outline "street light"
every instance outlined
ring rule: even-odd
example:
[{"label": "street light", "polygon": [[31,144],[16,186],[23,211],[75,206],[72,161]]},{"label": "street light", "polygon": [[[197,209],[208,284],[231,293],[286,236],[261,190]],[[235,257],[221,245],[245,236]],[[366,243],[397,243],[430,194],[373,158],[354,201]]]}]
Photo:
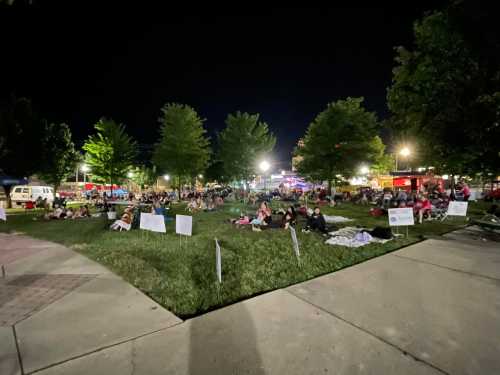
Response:
[{"label": "street light", "polygon": [[169,181],[170,180],[170,176],[167,174],[163,176],[166,181]]},{"label": "street light", "polygon": [[359,172],[360,170],[360,174],[365,175],[369,173],[369,168],[366,166],[361,166]]},{"label": "street light", "polygon": [[202,173],[201,175],[200,173],[198,176],[199,179],[202,179],[203,177]]},{"label": "street light", "polygon": [[270,164],[268,161],[264,160],[259,165],[260,170],[263,172],[264,182],[264,191],[266,191],[266,179],[265,172],[269,170],[270,166]]},{"label": "street light", "polygon": [[132,178],[134,175],[135,174],[131,171],[127,173],[127,177],[129,178]]},{"label": "street light", "polygon": [[84,164],[80,168],[83,173],[84,177],[84,185],[86,182],[86,173],[90,171],[90,167],[88,165]]},{"label": "street light", "polygon": [[398,151],[395,156],[396,166],[396,171],[399,171],[398,162],[398,155],[402,156],[404,158],[409,158],[407,157],[411,154],[411,150],[406,146],[405,146]]},{"label": "street light", "polygon": [[262,172],[267,172],[265,171],[269,170],[270,166],[269,162],[265,160],[263,161],[259,164],[259,167]]},{"label": "street light", "polygon": [[286,171],[284,170],[283,171],[282,169],[281,174],[283,177],[286,173]]},{"label": "street light", "polygon": [[410,149],[408,147],[404,147],[399,151],[400,155],[404,157],[408,157],[411,153]]}]

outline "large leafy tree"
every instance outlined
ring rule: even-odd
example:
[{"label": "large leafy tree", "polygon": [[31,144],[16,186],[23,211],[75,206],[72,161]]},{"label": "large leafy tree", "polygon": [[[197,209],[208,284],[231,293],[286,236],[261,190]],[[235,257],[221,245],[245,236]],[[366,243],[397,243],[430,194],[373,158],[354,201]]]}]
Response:
[{"label": "large leafy tree", "polygon": [[45,126],[44,134],[41,141],[43,150],[40,167],[39,176],[46,182],[54,186],[55,192],[63,180],[67,178],[69,174],[73,172],[80,159],[80,155],[75,149],[71,136],[71,132],[69,126],[63,123],[59,124],[50,123]]},{"label": "large leafy tree", "polygon": [[126,134],[124,125],[118,124],[113,120],[102,118],[95,124],[96,134],[89,136],[82,149],[86,152],[85,157],[86,163],[91,167],[92,175],[112,185],[123,180],[126,176],[137,154],[137,144],[131,137]]},{"label": "large leafy tree", "polygon": [[500,150],[497,143],[500,138],[500,42],[498,33],[492,32],[497,22],[494,11],[489,11],[469,2],[456,1],[444,10],[430,14],[414,24],[415,47],[412,51],[400,46],[397,50],[396,67],[393,72],[393,83],[388,92],[388,106],[396,118],[392,123],[396,132],[406,132],[419,139],[420,148],[419,153],[423,160],[441,171],[453,174],[464,174],[476,172],[500,172]]},{"label": "large leafy tree", "polygon": [[299,173],[304,176],[317,181],[327,181],[330,194],[332,184],[336,179],[337,174],[347,178],[357,173],[361,164],[370,164],[378,159],[383,151],[377,138],[378,124],[375,114],[367,111],[362,106],[363,98],[349,98],[341,100],[328,104],[327,108],[319,114],[309,126],[305,136],[303,146],[296,148],[296,154],[301,157],[297,167]]},{"label": "large leafy tree", "polygon": [[[33,112],[31,101],[26,98],[18,98],[13,96],[6,102],[0,104],[0,173],[15,178],[27,178],[38,171],[40,166],[40,156],[42,152],[42,145],[41,140],[43,132],[43,122],[38,119],[37,115]],[[10,207],[10,197],[11,183],[6,182],[3,186],[7,199],[8,206]]]},{"label": "large leafy tree", "polygon": [[159,120],[161,125],[160,132],[160,140],[155,146],[153,154],[153,164],[157,167],[157,171],[161,174],[168,174],[172,176],[177,187],[180,191],[182,181],[193,178],[200,173],[204,173],[208,165],[210,158],[210,153],[209,140],[206,135],[206,131],[203,126],[204,120],[200,118],[196,111],[191,106],[175,103],[171,103],[166,105],[161,109],[162,115]]},{"label": "large leafy tree", "polygon": [[259,114],[254,114],[242,113],[238,111],[234,114],[229,114],[225,122],[226,126],[224,130],[218,134],[218,159],[222,168],[222,175],[227,179],[241,179],[248,180],[255,172],[257,163],[274,149],[276,138],[269,130],[268,125],[264,122],[259,121]]},{"label": "large leafy tree", "polygon": [[144,188],[146,185],[150,186],[154,184],[156,180],[157,176],[156,175],[155,168],[144,164],[134,167],[130,168],[129,175],[131,180],[142,188]]}]

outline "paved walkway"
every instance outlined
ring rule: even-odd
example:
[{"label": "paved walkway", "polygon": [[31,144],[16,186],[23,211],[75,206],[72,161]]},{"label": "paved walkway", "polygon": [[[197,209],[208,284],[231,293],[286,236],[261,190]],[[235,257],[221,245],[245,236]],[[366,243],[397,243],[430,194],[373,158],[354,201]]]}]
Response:
[{"label": "paved walkway", "polygon": [[500,243],[486,239],[472,228],[420,243],[347,269],[281,290],[276,291],[182,322],[101,266],[61,246],[24,237],[1,235],[0,240],[0,260],[6,256],[8,278],[0,286],[0,312],[0,374],[87,374],[399,374],[500,374]]}]

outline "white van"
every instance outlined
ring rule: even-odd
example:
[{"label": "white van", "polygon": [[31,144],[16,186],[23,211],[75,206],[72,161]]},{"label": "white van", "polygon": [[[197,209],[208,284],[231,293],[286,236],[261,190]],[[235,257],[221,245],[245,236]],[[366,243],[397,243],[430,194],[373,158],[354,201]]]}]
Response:
[{"label": "white van", "polygon": [[23,185],[21,186],[14,186],[11,190],[10,196],[13,204],[18,206],[23,205],[28,201],[35,202],[40,196],[42,200],[43,199],[47,198],[47,203],[52,204],[54,200],[54,195],[53,188],[48,186],[35,186]]}]

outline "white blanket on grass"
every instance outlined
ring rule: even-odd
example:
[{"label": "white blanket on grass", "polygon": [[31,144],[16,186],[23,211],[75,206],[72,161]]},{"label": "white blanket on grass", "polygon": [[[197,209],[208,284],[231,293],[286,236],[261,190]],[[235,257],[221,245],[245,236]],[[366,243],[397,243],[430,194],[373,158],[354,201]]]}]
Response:
[{"label": "white blanket on grass", "polygon": [[340,216],[333,216],[323,215],[326,223],[341,223],[353,221],[353,219],[348,218]]},{"label": "white blanket on grass", "polygon": [[366,232],[361,235],[355,236],[363,230],[363,228],[349,227],[345,227],[335,231],[328,234],[333,236],[325,241],[326,244],[344,246],[354,248],[364,246],[370,243],[385,243],[391,240],[389,239],[383,239],[374,237],[367,233]]}]

